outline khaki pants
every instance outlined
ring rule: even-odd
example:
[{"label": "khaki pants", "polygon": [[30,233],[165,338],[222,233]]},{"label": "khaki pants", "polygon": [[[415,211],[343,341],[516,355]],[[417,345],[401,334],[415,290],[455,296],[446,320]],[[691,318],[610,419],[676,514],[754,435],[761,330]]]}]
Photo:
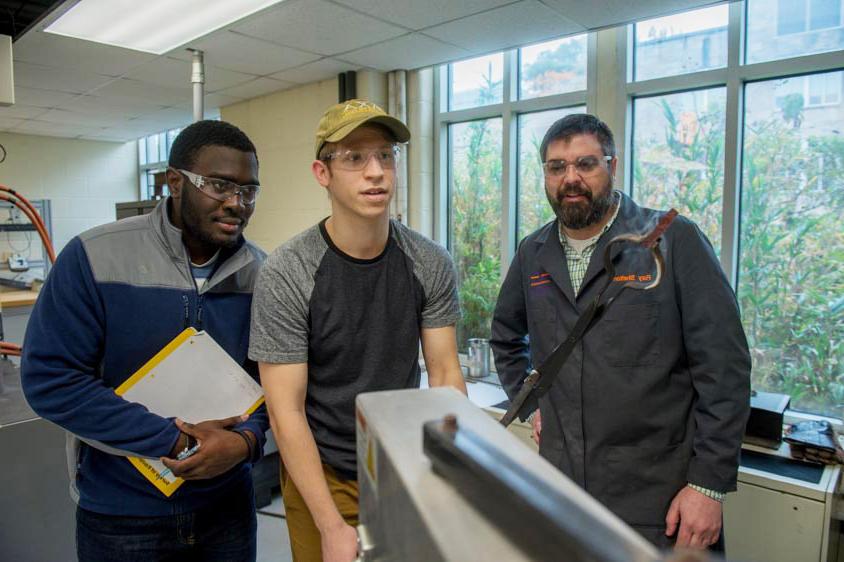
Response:
[{"label": "khaki pants", "polygon": [[[282,493],[293,558],[293,562],[322,562],[321,545],[321,536],[302,496],[285,470],[282,462],[281,471]],[[356,527],[358,523],[358,483],[354,480],[346,480],[338,476],[332,468],[323,464],[323,469],[328,487],[335,504],[347,524]]]}]

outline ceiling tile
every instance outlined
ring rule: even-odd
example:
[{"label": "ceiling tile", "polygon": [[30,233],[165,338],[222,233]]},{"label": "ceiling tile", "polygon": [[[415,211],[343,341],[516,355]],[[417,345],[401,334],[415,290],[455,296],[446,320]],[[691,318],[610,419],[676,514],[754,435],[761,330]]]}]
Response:
[{"label": "ceiling tile", "polygon": [[87,127],[103,127],[115,125],[126,120],[125,118],[114,114],[98,113],[83,113],[61,109],[53,109],[40,116],[38,120],[53,123],[72,125],[81,125]]},{"label": "ceiling tile", "polygon": [[68,110],[86,113],[95,113],[100,112],[121,115],[129,118],[141,115],[158,109],[169,104],[159,103],[146,99],[140,99],[113,94],[109,95],[95,95],[100,92],[99,90],[93,95],[83,95],[65,103],[61,107]]},{"label": "ceiling tile", "polygon": [[[149,84],[179,89],[191,90],[191,62],[168,57],[161,57],[151,62],[136,68],[126,74],[125,78],[136,80]],[[206,63],[205,68],[205,86],[208,90],[213,91],[237,85],[252,80],[256,75],[226,70]]]},{"label": "ceiling tile", "polygon": [[438,40],[419,33],[414,33],[376,45],[363,48],[353,52],[344,54],[343,59],[365,66],[369,66],[380,70],[387,71],[398,69],[413,69],[465,57],[471,53],[465,49],[444,43]]},{"label": "ceiling tile", "polygon": [[33,88],[27,88],[16,84],[15,87],[15,96],[16,102],[27,105],[47,108],[59,106],[70,101],[79,96],[79,94],[58,91]]},{"label": "ceiling tile", "polygon": [[100,129],[97,127],[89,127],[77,125],[55,123],[36,120],[28,120],[22,122],[15,128],[15,132],[30,134],[49,136],[68,137],[76,137],[81,135],[90,134]]},{"label": "ceiling tile", "polygon": [[184,106],[182,107],[172,107],[156,110],[129,122],[131,126],[140,125],[155,125],[159,126],[158,131],[179,127],[193,122],[193,115],[191,106]]},{"label": "ceiling tile", "polygon": [[233,96],[244,99],[249,99],[265,95],[292,87],[298,85],[293,82],[284,81],[267,78],[258,78],[254,80],[231,88],[224,89],[216,93]]},{"label": "ceiling tile", "polygon": [[271,78],[293,82],[299,84],[305,84],[317,81],[333,78],[341,72],[356,70],[361,66],[359,65],[330,58],[324,58],[324,59],[303,65],[299,67],[283,71],[272,75]]},{"label": "ceiling tile", "polygon": [[93,134],[80,136],[79,138],[83,140],[87,140],[105,142],[117,142],[122,143],[137,140],[138,137],[126,135],[122,135],[116,132],[109,134]]},{"label": "ceiling tile", "polygon": [[94,89],[114,80],[114,78],[98,74],[65,68],[32,64],[33,63],[15,62],[14,67],[15,84],[25,87],[47,89],[60,89],[65,92],[76,93],[83,93]]},{"label": "ceiling tile", "polygon": [[117,96],[139,101],[143,101],[162,106],[176,105],[192,101],[192,92],[190,88],[177,88],[146,83],[136,80],[122,78],[115,81],[90,93],[94,95],[104,97],[112,97]]},{"label": "ceiling tile", "polygon": [[536,0],[524,0],[514,4],[427,29],[425,34],[462,47],[474,53],[484,53],[581,32],[585,30]]},{"label": "ceiling tile", "polygon": [[342,4],[366,13],[377,14],[378,18],[412,29],[417,30],[505,5],[515,0],[463,0],[459,1],[449,0],[401,1],[391,0],[335,0],[338,4]]},{"label": "ceiling tile", "polygon": [[8,118],[4,117],[0,113],[0,130],[5,131],[9,131],[13,129],[18,125],[24,122],[24,119],[12,118]]},{"label": "ceiling tile", "polygon": [[[192,108],[189,104],[184,106],[161,109],[131,120],[127,124],[127,126],[134,127],[149,127],[151,132],[159,132],[174,128],[186,126],[194,121]],[[204,119],[215,119],[219,118],[219,111],[218,107],[206,107],[204,113]]]},{"label": "ceiling tile", "polygon": [[[226,30],[221,30],[186,46],[204,51],[204,64],[226,69],[257,75],[267,75],[319,59],[320,55],[281,45]],[[192,59],[191,53],[182,48],[169,54],[172,58],[188,61]]]},{"label": "ceiling tile", "polygon": [[680,12],[717,3],[712,0],[635,0],[601,0],[600,7],[596,7],[594,3],[586,2],[577,2],[570,0],[543,0],[544,3],[553,8],[568,19],[579,24],[588,29],[597,29]]},{"label": "ceiling tile", "polygon": [[30,119],[49,111],[49,109],[42,107],[23,105],[19,103],[8,107],[0,107],[0,118],[7,118]]},{"label": "ceiling tile", "polygon": [[111,76],[120,76],[134,67],[155,59],[155,55],[141,52],[38,31],[34,31],[26,34],[13,45],[14,60],[19,61],[77,70]]},{"label": "ceiling tile", "polygon": [[92,135],[99,135],[109,137],[116,139],[131,140],[135,140],[152,134],[161,132],[166,129],[161,128],[159,124],[139,123],[104,128],[90,133]]},{"label": "ceiling tile", "polygon": [[338,5],[321,0],[287,0],[275,8],[249,18],[231,27],[234,31],[280,44],[326,55],[330,55],[356,49],[407,33],[406,29],[380,21]]}]

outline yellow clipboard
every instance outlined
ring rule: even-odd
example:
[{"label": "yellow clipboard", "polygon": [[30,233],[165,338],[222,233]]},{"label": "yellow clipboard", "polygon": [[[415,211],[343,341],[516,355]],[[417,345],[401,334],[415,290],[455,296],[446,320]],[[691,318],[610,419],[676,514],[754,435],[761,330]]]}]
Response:
[{"label": "yellow clipboard", "polygon": [[[138,402],[162,417],[177,417],[191,423],[252,413],[265,401],[261,387],[208,334],[189,327],[179,334],[116,389],[115,393],[129,401]],[[164,495],[170,497],[185,481],[181,478],[175,477],[158,459],[127,457],[128,461]]]}]

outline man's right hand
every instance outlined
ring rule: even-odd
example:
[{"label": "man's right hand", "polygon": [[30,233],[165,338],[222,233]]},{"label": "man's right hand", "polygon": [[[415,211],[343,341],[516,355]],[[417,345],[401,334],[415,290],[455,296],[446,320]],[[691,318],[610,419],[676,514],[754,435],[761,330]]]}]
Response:
[{"label": "man's right hand", "polygon": [[542,428],[542,424],[540,411],[541,410],[537,409],[534,415],[531,423],[532,429],[531,437],[535,443],[539,446]]},{"label": "man's right hand", "polygon": [[248,456],[250,450],[241,436],[227,429],[247,420],[248,416],[234,416],[229,418],[205,421],[197,424],[190,424],[177,419],[177,425],[182,432],[194,438],[200,444],[199,449],[194,455],[183,460],[177,460],[176,456],[181,449],[177,449],[181,443],[181,437],[171,454],[171,458],[160,458],[161,462],[177,476],[188,480],[213,478],[228,471]]},{"label": "man's right hand", "polygon": [[353,562],[357,557],[357,531],[351,526],[343,522],[336,527],[326,529],[321,535],[321,546],[323,562]]},{"label": "man's right hand", "polygon": [[[249,416],[235,416],[227,418],[214,420],[206,420],[192,426],[202,430],[209,429],[227,429],[245,421]],[[180,432],[180,435],[168,456],[170,458],[175,458],[183,450],[188,447],[190,440],[190,436],[184,432]]]}]

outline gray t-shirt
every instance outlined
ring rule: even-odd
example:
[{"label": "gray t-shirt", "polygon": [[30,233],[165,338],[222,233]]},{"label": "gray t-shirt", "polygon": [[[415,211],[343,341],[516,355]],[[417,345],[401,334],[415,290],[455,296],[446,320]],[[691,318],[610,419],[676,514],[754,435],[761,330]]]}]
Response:
[{"label": "gray t-shirt", "polygon": [[388,243],[380,256],[366,260],[353,258],[334,246],[322,222],[278,247],[265,261],[254,290],[249,355],[252,360],[276,364],[308,363],[306,414],[322,460],[347,478],[356,478],[354,401],[357,393],[418,387],[420,382],[418,363],[420,329],[454,325],[460,316],[453,263],[446,249],[395,221],[391,221]]}]

